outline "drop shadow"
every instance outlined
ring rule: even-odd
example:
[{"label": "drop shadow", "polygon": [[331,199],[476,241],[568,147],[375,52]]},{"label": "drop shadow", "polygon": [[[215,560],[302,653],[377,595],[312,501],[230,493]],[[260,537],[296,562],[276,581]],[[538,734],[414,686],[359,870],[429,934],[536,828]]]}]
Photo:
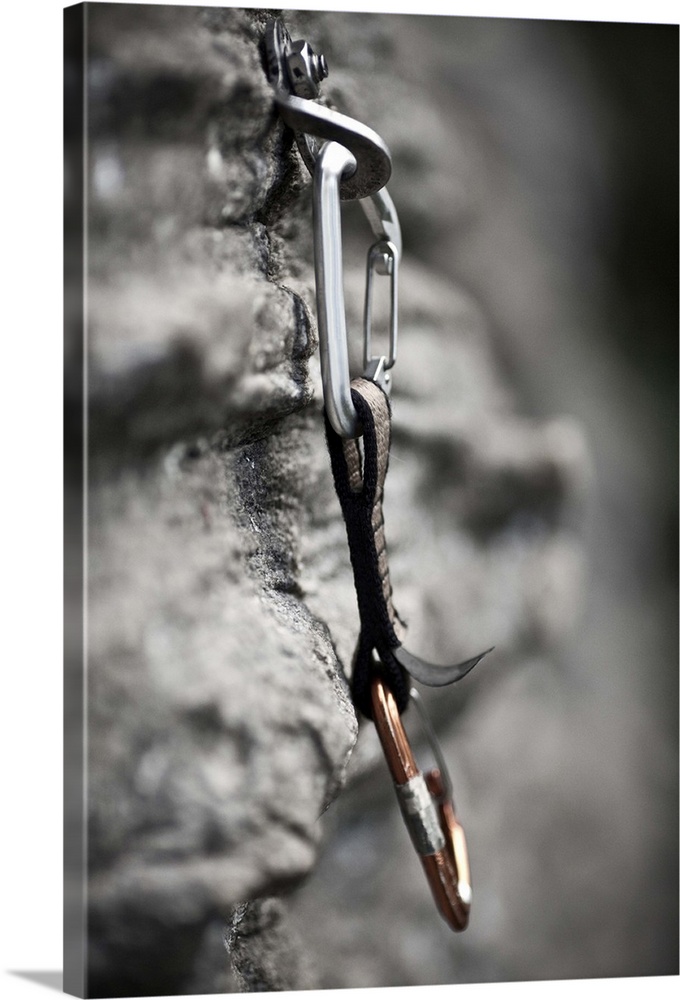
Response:
[{"label": "drop shadow", "polygon": [[44,987],[61,992],[63,991],[63,974],[62,970],[49,971],[37,970],[8,970],[10,974],[26,979]]}]

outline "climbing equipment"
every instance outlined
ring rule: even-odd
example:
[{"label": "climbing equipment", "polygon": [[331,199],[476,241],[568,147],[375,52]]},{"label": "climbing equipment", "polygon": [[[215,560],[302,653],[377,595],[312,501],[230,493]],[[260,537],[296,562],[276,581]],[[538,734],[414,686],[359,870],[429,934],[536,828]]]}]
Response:
[{"label": "climbing equipment", "polygon": [[[355,158],[340,142],[328,141],[322,149],[315,165],[313,204],[315,267],[321,367],[326,412],[333,428],[342,438],[353,439],[361,434],[361,424],[351,399],[346,324],[343,285],[340,186],[343,172],[356,162]],[[385,188],[360,201],[377,241],[368,249],[366,292],[364,310],[364,373],[389,392],[390,380],[389,369],[395,364],[397,345],[397,275],[401,249],[401,233],[395,207]],[[391,298],[390,335],[388,356],[371,356],[372,306],[373,277],[376,272],[389,275]]]},{"label": "climbing equipment", "polygon": [[375,674],[383,676],[391,689],[401,713],[408,704],[410,686],[407,675],[429,686],[440,686],[458,681],[475,666],[487,651],[454,666],[442,666],[429,663],[405,650],[402,644],[405,626],[394,607],[387,559],[383,511],[384,484],[389,462],[390,440],[390,405],[386,394],[377,382],[361,377],[351,383],[351,398],[363,429],[362,438],[343,439],[331,426],[330,417],[326,422],[326,436],[336,490],[345,521],[356,590],[361,627],[352,670],[352,693],[357,706],[366,717],[371,718],[370,683]]},{"label": "climbing equipment", "polygon": [[[391,175],[391,155],[381,137],[363,124],[317,102],[320,81],[328,75],[327,62],[304,41],[293,42],[281,20],[269,21],[264,40],[266,68],[280,116],[294,131],[301,156],[313,176],[314,248],[318,322],[327,443],[335,486],[346,525],[361,626],[353,662],[351,688],[355,705],[364,716],[374,721],[395,786],[402,813],[439,910],[454,931],[467,927],[471,898],[471,883],[465,836],[453,808],[451,786],[436,739],[411,679],[435,687],[453,683],[467,674],[490,650],[450,667],[426,662],[403,648],[405,625],[394,607],[387,558],[383,512],[384,484],[389,462],[391,427],[391,370],[396,362],[398,277],[402,240],[397,212],[385,186]],[[342,264],[341,200],[358,199],[376,239],[367,253],[364,311],[363,376],[350,381]],[[416,705],[437,760],[437,767],[425,773],[419,770],[400,718],[411,702]],[[377,274],[389,278],[388,353],[373,355],[373,290]]]},{"label": "climbing equipment", "polygon": [[402,814],[416,851],[419,855],[435,901],[442,915],[454,930],[464,930],[468,923],[472,893],[469,864],[465,834],[455,815],[450,779],[430,723],[417,690],[410,690],[412,701],[420,713],[437,766],[423,774],[418,768],[391,691],[380,678],[374,678],[371,687],[374,721],[394,783]]},{"label": "climbing equipment", "polygon": [[[391,368],[396,364],[398,273],[402,244],[397,212],[385,186],[391,174],[391,156],[383,140],[365,125],[317,102],[320,82],[329,74],[325,58],[316,55],[306,41],[294,41],[278,18],[267,25],[264,41],[266,68],[280,116],[294,131],[301,156],[313,176],[314,249],[318,321],[327,442],[335,486],[345,520],[361,625],[352,671],[352,694],[358,710],[374,721],[409,834],[420,857],[437,907],[451,928],[459,932],[467,926],[471,900],[471,882],[465,835],[453,809],[451,785],[432,729],[410,677],[432,687],[450,684],[464,677],[490,649],[453,667],[431,664],[406,651],[402,643],[405,627],[393,604],[386,549],[383,512],[384,484],[389,462],[391,419]],[[362,377],[350,381],[342,270],[341,200],[358,199],[377,240],[368,248],[364,310],[364,368]],[[423,774],[418,768],[400,717],[411,701],[422,717],[438,766]],[[390,277],[389,341],[387,355],[372,354],[373,287],[376,274]]]},{"label": "climbing equipment", "polygon": [[306,41],[293,42],[283,22],[277,19],[269,22],[265,31],[264,44],[268,79],[274,88],[275,100],[282,120],[293,129],[301,156],[313,175],[319,152],[318,139],[338,141],[354,155],[356,164],[343,179],[340,195],[345,200],[362,199],[383,188],[389,179],[391,172],[391,157],[387,147],[379,135],[361,123],[313,101],[318,95],[319,82],[329,74],[325,58],[316,56]]}]

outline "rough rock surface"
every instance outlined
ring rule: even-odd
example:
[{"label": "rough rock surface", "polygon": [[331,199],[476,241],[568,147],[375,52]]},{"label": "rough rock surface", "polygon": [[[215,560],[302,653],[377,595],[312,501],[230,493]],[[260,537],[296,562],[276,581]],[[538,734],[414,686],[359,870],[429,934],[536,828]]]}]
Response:
[{"label": "rough rock surface", "polygon": [[99,994],[192,991],[206,931],[243,899],[285,891],[313,867],[321,831],[319,817],[340,788],[358,726],[328,628],[303,601],[298,568],[302,517],[309,506],[310,416],[303,411],[314,395],[306,364],[316,342],[307,302],[287,286],[284,254],[273,247],[275,223],[303,175],[272,109],[271,94],[260,64],[258,17],[245,12],[101,5],[89,9],[91,68],[91,193],[88,339],[90,438],[89,543],[89,825],[90,989]]},{"label": "rough rock surface", "polygon": [[[426,699],[447,751],[475,865],[475,916],[469,933],[453,940],[437,915],[404,832],[373,731],[356,723],[346,680],[358,627],[344,532],[323,443],[311,249],[310,178],[275,111],[258,44],[270,11],[99,4],[89,7],[91,141],[88,315],[89,416],[88,713],[90,980],[91,995],[110,996],[628,974],[664,971],[650,942],[630,954],[631,923],[622,917],[606,942],[604,928],[622,902],[616,872],[636,870],[643,835],[629,830],[614,859],[607,846],[621,832],[631,789],[615,760],[611,716],[599,715],[612,687],[582,692],[553,659],[580,617],[587,567],[582,522],[592,487],[591,453],[577,418],[523,414],[484,307],[429,253],[481,211],[488,179],[469,108],[448,119],[421,79],[394,76],[400,45],[422,38],[408,18],[286,12],[293,37],[308,37],[332,64],[326,96],[381,132],[394,153],[393,197],[406,235],[400,301],[400,355],[395,373],[393,450],[384,508],[396,605],[410,624],[408,646],[434,661],[462,657],[495,643],[493,658],[456,689]],[[346,207],[348,329],[359,329],[368,232],[357,206]],[[655,815],[641,798],[635,815],[646,833]],[[582,903],[587,894],[593,920],[584,929]],[[600,790],[607,786],[613,807],[602,811]],[[595,752],[597,783],[586,781]]]}]

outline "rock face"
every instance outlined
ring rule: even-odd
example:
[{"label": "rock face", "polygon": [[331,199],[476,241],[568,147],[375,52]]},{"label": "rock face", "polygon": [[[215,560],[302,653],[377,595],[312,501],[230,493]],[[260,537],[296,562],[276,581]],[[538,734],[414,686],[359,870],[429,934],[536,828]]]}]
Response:
[{"label": "rock face", "polygon": [[89,496],[90,562],[89,718],[90,986],[94,994],[189,991],[205,930],[241,900],[282,891],[299,881],[314,864],[321,829],[318,819],[341,785],[358,726],[328,628],[305,604],[299,582],[300,536],[309,498],[311,416],[303,411],[314,395],[307,364],[316,340],[306,298],[287,286],[284,233],[275,236],[276,220],[303,177],[275,116],[258,52],[259,19],[244,12],[102,6],[89,9],[91,143],[91,191],[88,341],[91,474]]},{"label": "rock face", "polygon": [[[567,416],[542,420],[523,415],[479,301],[421,253],[473,212],[484,187],[465,141],[465,115],[452,128],[425,89],[395,76],[394,61],[409,32],[408,18],[286,12],[286,25],[329,57],[328,99],[381,132],[394,153],[394,196],[406,236],[400,299],[400,344],[394,391],[394,446],[384,503],[395,603],[410,625],[408,646],[430,660],[453,661],[495,644],[494,659],[452,691],[424,694],[451,761],[480,891],[470,934],[454,941],[437,915],[407,840],[372,727],[358,725],[346,685],[358,622],[344,532],[324,446],[311,249],[311,179],[276,112],[261,62],[260,39],[271,11],[99,4],[88,6],[90,185],[87,340],[89,437],[88,664],[88,971],[90,996],[118,996],[616,974],[622,951],[612,946],[605,962],[577,967],[584,950],[578,943],[561,959],[550,958],[551,935],[581,925],[576,893],[589,892],[593,855],[570,891],[563,871],[542,873],[564,895],[547,923],[539,888],[518,916],[511,900],[534,883],[535,852],[565,820],[614,835],[624,797],[599,825],[597,796],[579,797],[580,748],[564,766],[575,696],[549,659],[579,618],[586,566],[579,516],[591,488],[591,456],[579,421]],[[345,211],[348,328],[360,329],[367,228],[354,205]],[[534,965],[519,958],[518,929],[540,940]],[[499,785],[514,799],[518,813],[498,814]],[[608,915],[619,897],[595,892],[596,905]],[[632,866],[640,848],[633,837],[621,855]],[[561,838],[541,853],[541,864],[558,854]],[[576,867],[583,841],[575,838],[571,860]],[[527,829],[526,811],[543,817]]]}]

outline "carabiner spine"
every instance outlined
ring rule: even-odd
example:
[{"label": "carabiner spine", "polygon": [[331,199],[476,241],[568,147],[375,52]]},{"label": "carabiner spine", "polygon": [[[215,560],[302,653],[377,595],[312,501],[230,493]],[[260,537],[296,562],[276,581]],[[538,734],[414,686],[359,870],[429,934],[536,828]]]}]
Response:
[{"label": "carabiner spine", "polygon": [[[362,427],[351,397],[343,280],[342,231],[340,202],[343,177],[355,168],[357,160],[351,151],[339,142],[329,141],[323,145],[314,165],[313,212],[317,315],[325,408],[332,427],[342,438],[351,439],[361,436]],[[383,189],[359,201],[377,239],[368,252],[368,269],[364,316],[364,376],[378,382],[387,390],[390,385],[384,373],[393,365],[396,358],[397,326],[397,276],[401,247],[401,233],[395,207],[387,191]],[[381,259],[388,261],[391,289],[389,339],[389,355],[384,359],[370,357],[372,284],[375,271],[380,267]],[[375,372],[367,372],[371,362],[376,362]]]},{"label": "carabiner spine", "polygon": [[343,281],[342,243],[339,186],[343,171],[352,169],[356,162],[352,153],[338,142],[326,142],[315,165],[313,209],[315,267],[321,371],[326,411],[330,422],[336,432],[343,438],[355,438],[361,435],[361,425],[351,398]]}]

